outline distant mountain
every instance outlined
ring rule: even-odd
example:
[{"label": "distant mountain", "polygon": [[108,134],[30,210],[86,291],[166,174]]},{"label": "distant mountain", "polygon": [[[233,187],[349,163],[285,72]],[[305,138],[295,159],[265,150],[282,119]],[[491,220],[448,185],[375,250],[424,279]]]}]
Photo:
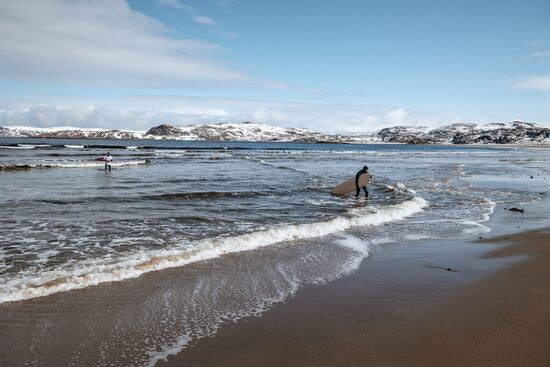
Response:
[{"label": "distant mountain", "polygon": [[550,144],[550,128],[538,124],[515,121],[507,124],[497,123],[482,125],[459,123],[436,128],[431,128],[415,126],[398,126],[386,128],[367,134],[345,135],[329,135],[302,128],[286,128],[251,122],[233,123],[178,125],[163,124],[152,128],[145,132],[97,129],[87,129],[67,127],[52,128],[12,127],[0,127],[0,137],[60,138],[65,139],[136,139],[219,141],[254,141],[328,143],[395,143],[418,144]]},{"label": "distant mountain", "polygon": [[208,141],[259,141],[288,142],[312,142],[343,143],[347,142],[352,138],[335,135],[329,135],[316,132],[303,128],[289,128],[277,127],[258,123],[245,122],[241,123],[200,124],[188,125],[169,125],[165,124],[154,127],[146,132],[94,129],[89,129],[66,127],[53,128],[11,127],[0,127],[0,137],[56,138],[65,139],[128,139],[183,140]]},{"label": "distant mountain", "polygon": [[373,138],[381,142],[417,144],[550,144],[550,128],[538,124],[516,121],[508,124],[496,123],[482,125],[458,123],[436,128],[417,127],[407,126],[400,126],[382,129],[374,134]]},{"label": "distant mountain", "polygon": [[184,140],[221,141],[262,141],[285,142],[309,142],[314,143],[318,142],[339,143],[349,142],[347,137],[336,135],[327,135],[303,128],[288,128],[271,126],[266,124],[247,122],[241,123],[199,124],[191,125],[161,125],[152,128],[144,134],[150,136],[161,138]]},{"label": "distant mountain", "polygon": [[39,128],[18,126],[2,127],[0,125],[0,137],[9,138],[19,138],[23,137],[28,138],[48,138],[71,139],[142,139],[144,134],[141,132],[126,131],[118,130],[111,130],[91,128],[62,127],[46,128]]}]

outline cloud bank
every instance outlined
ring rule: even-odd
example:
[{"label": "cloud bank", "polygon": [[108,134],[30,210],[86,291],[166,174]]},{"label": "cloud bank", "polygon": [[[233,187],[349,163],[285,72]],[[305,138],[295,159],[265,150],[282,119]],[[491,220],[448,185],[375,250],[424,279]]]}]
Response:
[{"label": "cloud bank", "polygon": [[219,27],[216,21],[210,17],[198,14],[197,10],[193,7],[183,3],[177,0],[155,0],[156,4],[160,6],[167,6],[176,9],[182,13],[191,17],[192,20],[196,23],[212,27]]},{"label": "cloud bank", "polygon": [[[124,0],[91,0],[87,1],[41,0],[23,0],[19,1],[0,1],[0,78],[36,80],[102,85],[161,86],[234,85],[263,84],[259,81],[220,61],[218,55],[225,51],[217,45],[183,38],[174,38],[162,23],[139,12],[133,11]],[[198,17],[195,21],[205,24],[216,24],[209,17]]]},{"label": "cloud bank", "polygon": [[142,131],[163,123],[174,124],[233,122],[253,121],[265,123],[276,126],[309,128],[316,131],[333,134],[343,133],[347,134],[369,132],[393,125],[412,125],[435,126],[459,122],[487,123],[491,121],[479,116],[459,116],[449,113],[441,113],[435,114],[418,111],[408,111],[400,107],[373,106],[354,104],[322,104],[236,99],[184,97],[180,96],[135,96],[122,100],[87,104],[77,103],[61,106],[53,104],[38,105],[30,108],[0,110],[0,126],[15,126],[53,127],[60,126],[93,127]]},{"label": "cloud bank", "polygon": [[529,90],[550,90],[550,76],[529,76],[518,79],[514,81],[513,86],[518,89]]}]

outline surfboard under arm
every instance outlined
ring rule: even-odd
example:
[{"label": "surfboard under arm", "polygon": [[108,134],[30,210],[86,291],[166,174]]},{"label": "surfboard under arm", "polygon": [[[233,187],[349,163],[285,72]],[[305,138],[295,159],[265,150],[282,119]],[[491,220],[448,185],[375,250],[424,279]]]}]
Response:
[{"label": "surfboard under arm", "polygon": [[[331,194],[336,195],[345,195],[351,192],[355,192],[356,188],[355,183],[355,178],[352,178],[332,188]],[[370,176],[368,172],[363,174],[359,177],[358,184],[360,188],[368,185],[370,180]]]}]

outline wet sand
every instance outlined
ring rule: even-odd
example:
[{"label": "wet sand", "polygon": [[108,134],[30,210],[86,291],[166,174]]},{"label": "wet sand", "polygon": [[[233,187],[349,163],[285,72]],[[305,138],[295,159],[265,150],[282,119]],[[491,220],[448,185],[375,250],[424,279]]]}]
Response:
[{"label": "wet sand", "polygon": [[425,245],[422,249],[399,246],[373,254],[355,274],[325,285],[307,287],[295,297],[257,318],[249,318],[221,329],[215,337],[203,339],[157,366],[550,366],[550,241],[550,229],[526,232],[458,246],[456,241]]}]

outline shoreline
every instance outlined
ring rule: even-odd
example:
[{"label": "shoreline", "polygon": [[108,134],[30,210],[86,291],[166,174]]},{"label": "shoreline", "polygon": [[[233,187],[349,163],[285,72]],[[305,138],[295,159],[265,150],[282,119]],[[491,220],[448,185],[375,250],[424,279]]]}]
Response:
[{"label": "shoreline", "polygon": [[[309,287],[288,301],[275,307],[258,318],[249,318],[223,328],[215,337],[203,339],[164,361],[160,361],[157,366],[199,365],[204,366],[279,366],[337,366],[394,366],[398,365],[447,366],[481,365],[490,366],[548,366],[550,362],[550,328],[550,278],[546,276],[550,263],[550,229],[533,230],[471,242],[466,250],[441,249],[439,254],[427,255],[437,248],[429,245],[422,251],[423,255],[413,261],[400,259],[404,249],[398,247],[380,252],[376,263],[368,259],[356,274],[325,285]],[[381,268],[383,263],[387,266],[402,266],[399,275]],[[427,267],[423,256],[434,259],[440,266]],[[455,272],[444,270],[449,265]]]},{"label": "shoreline", "polygon": [[[547,200],[531,205],[523,215],[498,209],[491,220],[494,236],[473,242],[469,240],[432,240],[378,246],[355,273],[323,284],[304,285],[297,293],[260,314],[225,323],[214,335],[183,342],[185,347],[164,360],[160,356],[152,366],[305,366],[360,366],[369,365],[382,366],[411,365],[519,365],[526,360],[533,366],[546,366],[550,355],[544,348],[550,340],[544,327],[550,320],[550,281],[545,272],[550,265],[550,232],[534,228],[549,227],[547,221]],[[104,341],[92,335],[81,344],[89,329],[103,335],[113,343],[146,349],[139,337],[127,334],[125,340],[109,339],[111,325],[122,322],[140,326],[143,308],[174,286],[180,287],[197,272],[219,272],[219,264],[208,262],[188,266],[185,271],[174,269],[151,273],[130,281],[113,283],[21,302],[4,304],[0,307],[5,312],[0,323],[12,327],[11,340],[0,340],[0,361],[5,357],[7,365],[22,365],[19,357],[31,352],[19,343],[34,334],[38,343],[44,331],[53,345],[41,351],[41,365],[49,366],[66,364],[68,352],[79,350],[78,359],[81,366],[97,366],[97,353]],[[102,361],[120,365],[133,364],[125,355],[125,350],[116,348]],[[517,352],[514,346],[516,336],[530,334]],[[158,320],[151,325],[166,326],[163,314],[151,314]],[[523,325],[523,315],[536,315]],[[500,357],[500,348],[514,351]],[[35,325],[26,321],[29,317],[40,322]],[[510,287],[503,287],[509,279],[515,280]],[[235,260],[235,256],[228,255],[224,262]],[[544,299],[538,297],[542,290],[546,292]],[[50,336],[45,330],[56,328]],[[517,226],[504,225],[514,221]]]},{"label": "shoreline", "polygon": [[[33,364],[52,366],[75,364],[80,366],[115,365],[180,366],[322,366],[407,365],[412,357],[419,361],[412,365],[464,365],[450,360],[433,359],[465,354],[460,349],[473,331],[469,330],[437,329],[455,322],[461,325],[457,318],[471,322],[464,314],[468,301],[486,296],[485,290],[468,297],[467,290],[483,281],[522,264],[530,253],[519,249],[499,254],[510,247],[509,242],[527,231],[550,227],[548,220],[550,198],[545,195],[542,200],[530,203],[523,214],[507,211],[501,206],[496,207],[488,223],[495,239],[472,242],[466,239],[448,240],[435,239],[377,245],[356,272],[321,284],[302,284],[297,292],[289,294],[254,316],[226,320],[221,327],[203,331],[203,336],[190,339],[179,339],[165,350],[151,349],[144,335],[166,335],[181,335],[182,326],[176,315],[193,311],[188,305],[197,304],[185,296],[190,290],[199,289],[198,295],[210,296],[201,286],[203,277],[214,277],[230,291],[232,283],[247,282],[246,277],[234,277],[243,271],[242,256],[270,258],[279,250],[267,248],[255,253],[228,254],[222,261],[206,261],[146,274],[141,277],[28,300],[0,305],[0,364],[15,366]],[[521,312],[527,296],[513,296]],[[490,297],[484,304],[491,310],[500,306],[492,302],[500,298]],[[490,314],[481,320],[507,325]],[[448,345],[438,345],[440,334],[453,341]],[[430,354],[437,348],[448,350],[444,356]],[[131,354],[137,351],[145,351],[155,358],[142,360],[143,353]],[[475,360],[469,365],[489,365],[487,361]],[[207,307],[200,317],[213,318]],[[534,300],[535,305],[549,306],[550,302]],[[514,290],[503,289],[503,297],[513,294]],[[117,332],[117,325],[123,325],[123,335]],[[514,327],[514,336],[524,330]],[[237,299],[224,298],[229,305]],[[546,325],[546,321],[539,318],[539,325]],[[453,340],[462,335],[463,343]],[[473,329],[482,325],[477,319]]]}]

